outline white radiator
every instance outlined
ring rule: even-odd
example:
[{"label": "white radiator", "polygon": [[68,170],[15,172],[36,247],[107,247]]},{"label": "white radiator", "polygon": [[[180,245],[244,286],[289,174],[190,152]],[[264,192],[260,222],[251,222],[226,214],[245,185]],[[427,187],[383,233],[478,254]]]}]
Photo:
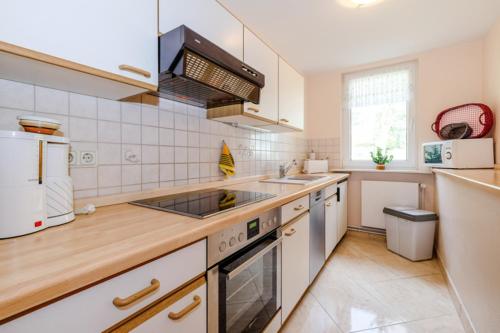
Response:
[{"label": "white radiator", "polygon": [[361,181],[361,222],[362,226],[385,229],[385,221],[383,212],[383,208],[387,206],[407,206],[419,208],[419,183],[403,182],[369,181]]}]

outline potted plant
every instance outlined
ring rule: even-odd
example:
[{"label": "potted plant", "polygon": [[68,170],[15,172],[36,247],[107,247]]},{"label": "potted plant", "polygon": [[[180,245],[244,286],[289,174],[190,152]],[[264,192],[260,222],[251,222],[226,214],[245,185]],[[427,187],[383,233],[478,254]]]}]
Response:
[{"label": "potted plant", "polygon": [[383,170],[385,169],[385,165],[389,163],[393,160],[393,155],[388,155],[387,148],[383,153],[383,149],[379,147],[376,147],[376,152],[370,152],[371,157],[374,163],[376,163],[376,169],[379,170]]}]

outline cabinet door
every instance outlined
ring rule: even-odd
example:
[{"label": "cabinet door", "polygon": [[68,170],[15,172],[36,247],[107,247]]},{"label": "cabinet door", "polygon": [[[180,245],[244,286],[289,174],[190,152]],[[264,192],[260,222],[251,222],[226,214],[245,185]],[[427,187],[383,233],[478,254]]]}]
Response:
[{"label": "cabinet door", "polygon": [[202,333],[207,331],[207,316],[206,287],[205,278],[203,277],[163,300],[153,307],[145,311],[116,330],[117,332],[128,331],[135,333],[152,333],[175,332],[185,332]]},{"label": "cabinet door", "polygon": [[282,59],[280,57],[279,62],[279,122],[284,125],[287,125],[303,131],[304,125],[304,78]]},{"label": "cabinet door", "polygon": [[245,111],[256,114],[254,116],[262,117],[274,122],[278,122],[278,55],[249,30],[245,27],[244,32],[244,62],[265,75],[265,87],[261,90],[260,103],[256,108],[252,103],[246,103]]},{"label": "cabinet door", "polygon": [[337,215],[338,231],[338,240],[340,240],[345,234],[347,230],[347,181],[338,184],[339,189],[338,196],[339,196],[338,201]]},{"label": "cabinet door", "polygon": [[214,0],[159,0],[159,29],[160,33],[166,33],[176,28],[181,25],[185,25],[239,59],[243,61],[243,24],[240,22],[219,4]]},{"label": "cabinet door", "polygon": [[284,322],[291,312],[309,285],[309,213],[307,213],[286,225],[283,231],[282,256],[282,321]]},{"label": "cabinet door", "polygon": [[334,195],[325,200],[325,260],[329,257],[336,245],[338,241],[338,236],[337,213],[337,197],[338,196]]},{"label": "cabinet door", "polygon": [[[100,70],[152,84],[156,86],[158,82],[157,49],[156,0],[139,1],[133,0],[110,1],[90,0],[48,0],[44,1],[24,0],[3,2],[0,17],[1,26],[0,41],[5,42]],[[134,72],[134,68],[149,72],[150,77]],[[122,65],[135,67],[130,69]]]}]

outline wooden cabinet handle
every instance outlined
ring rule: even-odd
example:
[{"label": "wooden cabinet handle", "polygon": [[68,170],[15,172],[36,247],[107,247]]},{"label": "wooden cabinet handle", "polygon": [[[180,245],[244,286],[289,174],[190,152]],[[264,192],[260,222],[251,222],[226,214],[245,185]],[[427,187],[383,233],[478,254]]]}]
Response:
[{"label": "wooden cabinet handle", "polygon": [[326,205],[326,207],[328,207],[332,206],[332,202],[328,202],[324,205]]},{"label": "wooden cabinet handle", "polygon": [[282,118],[281,117],[280,122],[288,123],[290,121],[288,119]]},{"label": "wooden cabinet handle", "polygon": [[294,207],[294,210],[297,211],[304,209],[304,206],[302,205],[298,205],[300,206]]},{"label": "wooden cabinet handle", "polygon": [[176,313],[174,312],[170,312],[167,316],[172,320],[178,320],[180,319],[192,311],[198,306],[201,304],[201,298],[197,295],[196,294],[193,298],[193,302],[180,311]]},{"label": "wooden cabinet handle", "polygon": [[252,107],[247,107],[247,110],[252,111],[256,113],[259,113],[260,111],[259,109]]},{"label": "wooden cabinet handle", "polygon": [[156,279],[152,279],[151,282],[150,286],[147,287],[125,298],[123,298],[117,297],[113,299],[113,303],[115,306],[119,308],[127,306],[136,301],[142,298],[160,288],[160,282]]},{"label": "wooden cabinet handle", "polygon": [[123,64],[119,66],[119,69],[122,70],[132,72],[143,76],[147,78],[149,78],[151,77],[151,73],[147,71],[133,66]]},{"label": "wooden cabinet handle", "polygon": [[293,227],[289,232],[285,232],[285,236],[291,236],[296,233],[296,231]]}]

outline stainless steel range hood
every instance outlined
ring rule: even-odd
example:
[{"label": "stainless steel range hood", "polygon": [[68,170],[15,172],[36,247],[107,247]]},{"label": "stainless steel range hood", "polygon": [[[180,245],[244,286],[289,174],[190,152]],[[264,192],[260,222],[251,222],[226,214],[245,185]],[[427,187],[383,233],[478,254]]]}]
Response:
[{"label": "stainless steel range hood", "polygon": [[159,89],[157,95],[163,97],[202,107],[207,109],[246,102],[259,103],[260,97],[260,89],[264,87],[265,81],[264,75],[247,65],[187,27],[183,25],[159,37]]}]

